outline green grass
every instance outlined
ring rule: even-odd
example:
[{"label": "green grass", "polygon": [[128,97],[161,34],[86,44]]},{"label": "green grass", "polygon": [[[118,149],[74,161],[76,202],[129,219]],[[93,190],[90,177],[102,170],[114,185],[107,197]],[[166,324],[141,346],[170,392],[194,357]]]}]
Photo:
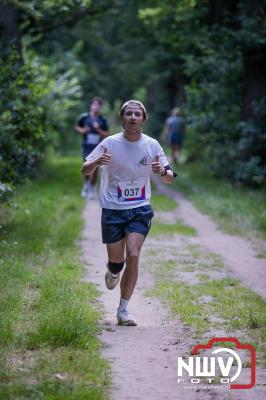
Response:
[{"label": "green grass", "polygon": [[80,282],[85,270],[78,260],[79,251],[76,242],[80,235],[83,224],[81,214],[84,202],[79,195],[82,178],[80,172],[80,159],[71,157],[55,157],[46,162],[38,179],[27,183],[18,189],[14,202],[18,205],[12,208],[6,218],[6,209],[2,211],[0,250],[1,254],[0,282],[1,286],[0,297],[1,305],[0,334],[0,399],[63,399],[70,400],[105,399],[109,382],[109,372],[107,363],[100,357],[100,344],[97,336],[100,331],[99,323],[102,316],[101,306],[98,300],[98,292],[92,284]]},{"label": "green grass", "polygon": [[151,230],[150,233],[152,235],[167,235],[178,234],[182,235],[195,236],[197,235],[197,231],[193,228],[189,226],[185,225],[180,221],[177,220],[174,224],[168,224],[160,222],[155,220],[152,224]]},{"label": "green grass", "polygon": [[[242,342],[247,342],[254,345],[258,352],[258,358],[261,365],[266,365],[266,353],[265,349],[266,333],[266,301],[248,288],[243,286],[239,280],[223,276],[213,280],[212,273],[221,273],[224,269],[220,257],[212,253],[203,253],[196,245],[186,246],[176,257],[178,258],[156,263],[156,256],[149,254],[155,266],[153,271],[155,279],[155,286],[146,294],[159,297],[173,312],[177,313],[184,324],[191,326],[193,333],[196,337],[204,338],[204,333],[217,329],[222,329],[231,333],[236,332],[237,338]],[[179,277],[181,272],[194,274],[197,270],[196,281],[194,275],[188,276],[184,281],[184,276]]]},{"label": "green grass", "polygon": [[178,169],[178,176],[175,180],[173,187],[185,193],[188,198],[193,201],[198,208],[203,212],[212,216],[222,229],[230,233],[235,234],[251,239],[257,236],[266,239],[266,210],[265,206],[266,200],[266,190],[252,190],[248,188],[242,188],[224,181],[213,178],[208,171],[206,166],[199,163],[191,163],[193,164],[181,165]]},{"label": "green grass", "polygon": [[209,305],[212,315],[217,315],[224,320],[224,326],[231,331],[237,331],[242,330],[243,336],[251,340],[253,344],[260,354],[260,358],[263,364],[266,365],[266,353],[265,349],[266,333],[266,301],[260,296],[253,292],[248,288],[244,287],[239,280],[230,278],[225,278],[223,279],[207,281],[193,287],[193,293],[195,293],[199,296],[212,296],[213,300]]},{"label": "green grass", "polygon": [[191,291],[189,286],[184,283],[174,282],[157,282],[154,288],[147,292],[147,296],[148,295],[158,296],[163,302],[167,304],[171,311],[177,313],[184,324],[188,325],[193,326],[196,335],[200,335],[207,330],[208,324],[207,319],[205,319],[205,310],[202,304],[199,303],[195,294]]},{"label": "green grass", "polygon": [[218,271],[223,269],[224,267],[223,261],[221,256],[215,253],[211,252],[202,251],[198,245],[188,244],[184,249],[184,253],[182,257],[179,262],[181,269],[187,271],[189,266],[190,272],[197,271],[205,272],[206,271]]},{"label": "green grass", "polygon": [[214,280],[203,282],[195,287],[198,295],[212,296],[214,300],[212,304],[213,311],[218,313],[226,322],[230,329],[240,329],[259,330],[261,329],[261,340],[266,340],[266,303],[264,299],[249,289],[242,286],[240,280],[229,278],[223,278],[225,279]]},{"label": "green grass", "polygon": [[[98,320],[98,310],[88,306],[95,300],[97,293],[92,285],[84,285],[80,284],[72,278],[66,278],[61,274],[65,269],[56,270],[54,269],[44,276],[38,301],[35,305],[36,314],[35,315],[35,326],[33,331],[29,336],[28,347],[33,348],[43,345],[49,345],[54,347],[71,345],[80,348],[90,348],[95,347],[95,339],[98,332],[97,324],[93,322]],[[53,307],[56,303],[56,308]]]},{"label": "green grass", "polygon": [[176,202],[172,199],[164,195],[152,194],[151,203],[155,211],[165,211],[165,212],[174,210],[178,206]]},{"label": "green grass", "polygon": [[[160,235],[158,234],[166,235],[179,234],[183,235],[196,236],[198,232],[193,228],[184,224],[180,220],[176,220],[174,224],[170,224],[161,222],[156,220],[155,219],[152,223],[150,234],[153,235]],[[160,195],[156,193],[156,189],[154,187],[151,200],[151,204],[156,214],[156,211],[168,212],[173,210],[177,208],[178,204],[172,199],[164,195]]]},{"label": "green grass", "polygon": [[205,281],[210,279],[209,275],[205,273],[199,273],[198,272],[197,277],[200,281]]}]

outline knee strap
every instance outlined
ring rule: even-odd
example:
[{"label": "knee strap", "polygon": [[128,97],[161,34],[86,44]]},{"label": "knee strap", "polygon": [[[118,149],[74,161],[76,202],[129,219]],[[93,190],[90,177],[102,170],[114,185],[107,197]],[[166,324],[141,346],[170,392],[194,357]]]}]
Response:
[{"label": "knee strap", "polygon": [[110,261],[108,263],[108,268],[111,273],[116,274],[117,274],[122,271],[124,265],[124,261],[119,263],[115,263]]}]

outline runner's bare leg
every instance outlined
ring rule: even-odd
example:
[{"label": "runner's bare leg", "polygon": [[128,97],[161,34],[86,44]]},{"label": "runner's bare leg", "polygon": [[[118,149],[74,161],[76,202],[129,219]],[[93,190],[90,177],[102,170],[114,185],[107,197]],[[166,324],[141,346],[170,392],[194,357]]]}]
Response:
[{"label": "runner's bare leg", "polygon": [[119,263],[124,261],[125,246],[126,242],[126,238],[123,238],[122,240],[112,243],[108,243],[107,246],[108,260],[115,263]]},{"label": "runner's bare leg", "polygon": [[177,144],[173,144],[172,147],[172,157],[173,161],[175,164],[178,163],[178,162],[180,158],[180,146]]},{"label": "runner's bare leg", "polygon": [[138,267],[139,257],[140,251],[145,239],[144,235],[137,233],[133,232],[127,234],[126,239],[126,267],[123,274],[120,284],[121,292],[121,298],[129,300],[134,290],[136,283],[138,275]]}]

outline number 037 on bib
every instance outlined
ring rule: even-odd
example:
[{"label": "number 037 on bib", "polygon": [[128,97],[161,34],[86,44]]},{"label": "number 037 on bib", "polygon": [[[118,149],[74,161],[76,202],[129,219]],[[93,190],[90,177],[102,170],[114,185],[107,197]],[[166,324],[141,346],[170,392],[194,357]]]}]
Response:
[{"label": "number 037 on bib", "polygon": [[118,185],[117,189],[118,195],[118,200],[122,202],[125,201],[144,200],[145,198],[145,185],[143,182],[137,181],[131,181],[129,182],[119,182]]}]

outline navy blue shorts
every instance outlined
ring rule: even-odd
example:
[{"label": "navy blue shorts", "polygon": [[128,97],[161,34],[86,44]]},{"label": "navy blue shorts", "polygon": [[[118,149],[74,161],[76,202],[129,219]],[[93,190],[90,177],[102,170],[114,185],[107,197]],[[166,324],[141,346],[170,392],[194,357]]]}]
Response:
[{"label": "navy blue shorts", "polygon": [[116,210],[103,208],[102,211],[101,221],[102,229],[102,239],[103,243],[113,243],[119,241],[125,237],[126,233],[133,232],[140,233],[146,237],[151,227],[151,219],[153,218],[154,214],[151,204],[138,207],[124,210]]},{"label": "navy blue shorts", "polygon": [[97,146],[98,145],[83,145],[82,148],[82,155],[84,162],[86,158]]},{"label": "navy blue shorts", "polygon": [[177,144],[181,146],[183,143],[183,134],[179,133],[175,133],[173,132],[168,134],[168,144],[172,145],[173,144]]}]

